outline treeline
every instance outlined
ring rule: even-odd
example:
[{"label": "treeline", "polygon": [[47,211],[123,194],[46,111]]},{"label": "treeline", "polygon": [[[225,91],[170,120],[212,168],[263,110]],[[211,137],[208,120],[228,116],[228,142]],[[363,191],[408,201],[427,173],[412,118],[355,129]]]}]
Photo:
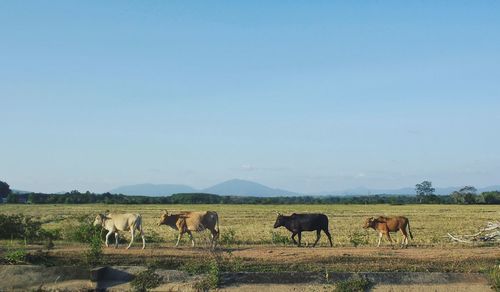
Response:
[{"label": "treeline", "polygon": [[113,194],[109,193],[97,194],[88,192],[82,193],[77,191],[73,191],[63,194],[55,194],[35,193],[10,195],[6,202],[11,203],[46,204],[89,204],[93,203],[114,204],[500,204],[500,191],[484,192],[480,194],[470,194],[472,193],[461,194],[456,192],[449,195],[377,195],[355,196],[298,196],[276,197],[256,197],[234,196],[222,196],[213,194],[199,193],[194,193],[174,194],[170,196],[131,196],[120,194]]}]

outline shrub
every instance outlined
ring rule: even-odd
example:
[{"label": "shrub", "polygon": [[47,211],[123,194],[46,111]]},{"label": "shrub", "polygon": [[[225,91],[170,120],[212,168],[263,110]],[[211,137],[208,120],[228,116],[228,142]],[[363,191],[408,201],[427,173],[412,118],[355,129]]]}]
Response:
[{"label": "shrub", "polygon": [[0,239],[22,239],[27,242],[31,242],[42,239],[46,238],[48,232],[41,228],[41,222],[32,220],[32,217],[20,214],[8,215],[0,214]]},{"label": "shrub", "polygon": [[492,289],[497,292],[500,292],[500,265],[491,270],[489,273],[489,277]]},{"label": "shrub", "polygon": [[150,289],[155,288],[159,286],[161,282],[161,277],[157,274],[155,272],[154,268],[151,268],[151,267],[146,270],[137,274],[130,284],[131,284],[133,291],[147,291]]},{"label": "shrub", "polygon": [[230,228],[223,233],[221,233],[219,241],[220,244],[230,245],[233,244],[237,244],[236,236],[236,232],[234,229]]},{"label": "shrub", "polygon": [[216,289],[219,285],[221,277],[221,274],[218,261],[217,262],[217,258],[214,257],[214,258],[210,260],[208,267],[208,271],[206,276],[200,281],[196,283],[195,282],[194,288],[198,291],[207,291],[211,289]]},{"label": "shrub", "polygon": [[9,250],[4,254],[4,259],[7,263],[14,264],[18,264],[26,262],[26,258],[27,254],[26,250],[22,248],[17,249]]},{"label": "shrub", "polygon": [[63,235],[64,239],[71,241],[83,243],[91,243],[97,233],[98,238],[101,238],[101,226],[95,226],[88,220],[84,220],[79,222],[76,226],[68,226],[65,230]]},{"label": "shrub", "polygon": [[161,237],[159,233],[152,230],[146,233],[145,234],[145,238],[146,242],[151,243],[161,243],[166,241]]},{"label": "shrub", "polygon": [[363,292],[367,291],[371,288],[372,284],[369,280],[365,278],[358,275],[356,275],[346,280],[340,281],[336,283],[335,282],[335,287],[334,291],[337,292]]},{"label": "shrub", "polygon": [[276,232],[272,231],[271,234],[271,239],[273,244],[280,244],[287,245],[291,243],[291,241],[289,237],[288,236],[284,236]]},{"label": "shrub", "polygon": [[360,245],[364,245],[368,244],[368,237],[366,233],[356,231],[350,234],[349,233],[348,239],[349,237],[349,242],[355,247],[359,246]]},{"label": "shrub", "polygon": [[89,249],[85,252],[85,257],[86,261],[89,266],[94,266],[102,263],[102,241],[100,237],[99,233],[95,232],[96,233],[91,234],[90,242],[88,242]]}]

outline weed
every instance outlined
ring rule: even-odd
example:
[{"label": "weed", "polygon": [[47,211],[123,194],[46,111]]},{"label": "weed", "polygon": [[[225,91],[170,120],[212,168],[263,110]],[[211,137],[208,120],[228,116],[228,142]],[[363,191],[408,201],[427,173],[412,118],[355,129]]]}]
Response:
[{"label": "weed", "polygon": [[25,263],[27,254],[26,250],[22,248],[18,248],[18,249],[9,250],[4,254],[4,258],[7,263],[14,264],[18,264]]},{"label": "weed", "polygon": [[337,292],[363,292],[367,291],[371,288],[372,284],[369,280],[356,274],[352,277],[346,280],[340,281],[336,283],[335,282],[335,287],[334,291]]},{"label": "weed", "polygon": [[102,263],[102,241],[99,233],[96,232],[91,235],[90,242],[88,242],[88,246],[89,248],[85,253],[85,257],[86,263],[90,266],[94,266]]},{"label": "weed", "polygon": [[492,289],[497,292],[500,292],[500,265],[498,266],[497,266],[491,270],[490,270],[489,274],[489,278]]},{"label": "weed", "polygon": [[151,267],[148,268],[148,269],[136,275],[134,279],[130,283],[133,289],[133,291],[141,291],[139,292],[146,291],[158,287],[160,284],[162,279],[159,275],[155,273],[155,269]]},{"label": "weed", "polygon": [[289,237],[288,236],[284,236],[277,232],[272,231],[271,234],[271,240],[273,244],[280,244],[287,245],[291,243],[291,241]]},{"label": "weed", "polygon": [[100,238],[101,231],[101,227],[97,226],[93,226],[92,222],[88,220],[83,220],[79,222],[76,226],[68,226],[65,230],[63,235],[64,239],[75,242],[86,243],[90,243],[93,239],[95,234],[98,233]]},{"label": "weed", "polygon": [[166,241],[160,236],[161,235],[157,232],[152,230],[150,231],[149,231],[145,234],[145,238],[146,242],[151,243],[162,243]]},{"label": "weed", "polygon": [[223,232],[220,237],[219,242],[220,244],[229,245],[236,244],[238,243],[236,239],[236,232],[234,229],[230,228],[229,228]]},{"label": "weed", "polygon": [[349,242],[355,247],[359,246],[360,245],[364,245],[368,244],[368,238],[367,233],[355,231],[355,232],[349,234],[348,239],[349,237]]},{"label": "weed", "polygon": [[202,280],[195,283],[194,285],[194,289],[198,291],[207,291],[211,289],[216,289],[219,285],[221,277],[221,275],[219,263],[216,257],[215,257],[209,261],[208,271],[206,275]]}]

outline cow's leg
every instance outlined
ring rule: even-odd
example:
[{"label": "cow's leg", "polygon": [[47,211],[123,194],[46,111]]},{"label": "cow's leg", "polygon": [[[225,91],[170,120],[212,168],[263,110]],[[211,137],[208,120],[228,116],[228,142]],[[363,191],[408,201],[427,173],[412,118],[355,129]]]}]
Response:
[{"label": "cow's leg", "polygon": [[291,238],[294,244],[295,244],[296,246],[297,242],[295,239],[295,235],[296,237],[297,233],[292,233],[292,234]]},{"label": "cow's leg", "polygon": [[407,247],[408,241],[408,235],[406,231],[406,228],[401,228],[401,231],[403,235],[403,239],[402,240],[401,245],[403,248],[406,244]]},{"label": "cow's leg", "polygon": [[298,232],[298,247],[302,246],[301,245],[301,232]]},{"label": "cow's leg", "polygon": [[187,232],[192,243],[192,247],[196,246],[195,245],[195,242],[191,231],[188,230]]},{"label": "cow's leg", "polygon": [[333,245],[330,232],[329,233],[328,229],[325,229],[323,230],[327,236],[329,240],[329,242],[332,248],[333,246]]},{"label": "cow's leg", "polygon": [[215,248],[216,246],[219,234],[218,233],[215,229],[211,229],[210,232],[211,230],[212,238],[212,243],[211,241],[212,248]]},{"label": "cow's leg", "polygon": [[385,235],[389,242],[390,242],[391,246],[392,248],[393,246],[393,241],[391,237],[390,238],[390,234],[388,231]]},{"label": "cow's leg", "polygon": [[177,242],[175,246],[176,248],[178,246],[183,234],[183,233],[181,230],[179,233]]},{"label": "cow's leg", "polygon": [[381,241],[383,234],[380,232],[379,231],[378,242],[377,247],[379,247],[381,243]]},{"label": "cow's leg", "polygon": [[131,240],[127,248],[125,249],[129,249],[133,243],[134,242],[135,228],[131,227]]},{"label": "cow's leg", "polygon": [[317,236],[315,243],[314,241],[313,247],[315,247],[320,238],[321,234],[320,236],[321,230],[316,230]]},{"label": "cow's leg", "polygon": [[106,240],[105,243],[106,247],[109,247],[108,241],[109,243],[109,237],[113,232],[113,230],[111,230],[106,234],[106,238],[105,236]]},{"label": "cow's leg", "polygon": [[118,248],[119,238],[118,232],[116,230],[114,234],[115,236],[115,248]]},{"label": "cow's leg", "polygon": [[142,226],[140,232],[143,244],[142,249],[145,249],[145,237],[144,233],[142,229]]}]

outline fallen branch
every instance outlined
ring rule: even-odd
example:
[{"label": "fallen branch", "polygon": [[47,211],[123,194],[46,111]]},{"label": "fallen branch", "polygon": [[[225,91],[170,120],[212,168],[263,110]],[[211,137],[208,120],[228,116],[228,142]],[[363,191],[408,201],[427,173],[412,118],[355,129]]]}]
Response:
[{"label": "fallen branch", "polygon": [[[488,222],[485,227],[479,229],[477,233],[470,235],[454,235],[447,233],[448,237],[453,241],[471,244],[475,242],[500,242],[500,222]],[[488,231],[494,231],[490,233],[483,234]]]}]

